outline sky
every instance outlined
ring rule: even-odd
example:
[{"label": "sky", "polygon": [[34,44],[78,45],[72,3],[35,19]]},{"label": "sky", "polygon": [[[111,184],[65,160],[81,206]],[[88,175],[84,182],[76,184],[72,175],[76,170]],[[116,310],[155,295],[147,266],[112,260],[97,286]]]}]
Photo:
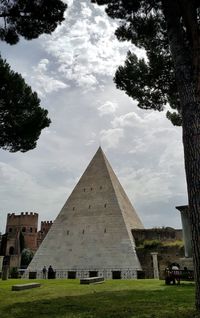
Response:
[{"label": "sky", "polygon": [[166,118],[164,112],[140,110],[137,106],[137,102],[131,99],[123,92],[117,89],[113,81],[113,77],[118,66],[123,64],[128,50],[135,52],[139,57],[144,57],[145,53],[127,42],[119,42],[115,37],[114,32],[117,26],[117,22],[108,18],[103,8],[91,4],[89,0],[67,0],[68,8],[65,13],[65,21],[50,35],[42,35],[37,40],[27,41],[21,39],[19,44],[11,46],[1,42],[0,47],[1,54],[8,62],[14,70],[22,74],[26,81],[38,94],[41,100],[41,106],[48,110],[52,122],[49,128],[43,130],[35,150],[24,153],[10,153],[4,150],[0,150],[0,200],[1,204],[0,215],[0,231],[4,234],[7,213],[35,212],[39,213],[39,220],[54,220],[100,145],[105,153],[109,161],[143,223],[146,228],[168,226],[181,229],[180,213],[174,207],[187,204],[187,200],[182,141],[182,132],[180,127],[174,127]]}]

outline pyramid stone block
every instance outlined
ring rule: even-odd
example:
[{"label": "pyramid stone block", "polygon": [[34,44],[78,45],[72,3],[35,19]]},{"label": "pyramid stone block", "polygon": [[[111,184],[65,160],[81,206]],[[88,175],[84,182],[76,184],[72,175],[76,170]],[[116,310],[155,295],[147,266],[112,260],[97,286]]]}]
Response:
[{"label": "pyramid stone block", "polygon": [[142,223],[137,215],[101,148],[99,148],[82,176],[64,205],[44,240],[40,246],[28,268],[31,271],[36,271],[39,278],[43,267],[51,265],[56,271],[56,277],[69,277],[72,272],[74,277],[89,277],[89,275],[97,275],[106,278],[132,278],[136,277],[136,270],[142,270],[136,253],[134,240],[131,233],[131,229],[138,228],[143,228]]}]

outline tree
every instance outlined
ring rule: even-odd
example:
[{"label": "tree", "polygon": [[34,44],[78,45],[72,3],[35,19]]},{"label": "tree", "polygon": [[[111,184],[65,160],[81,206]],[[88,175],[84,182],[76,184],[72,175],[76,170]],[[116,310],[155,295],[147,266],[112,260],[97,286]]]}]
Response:
[{"label": "tree", "polygon": [[24,236],[22,232],[23,231],[20,231],[19,236],[19,242],[20,248],[20,252],[21,254],[24,249],[25,245],[25,241]]},{"label": "tree", "polygon": [[27,85],[21,75],[11,70],[9,65],[0,57],[0,147],[8,150],[12,152],[20,151],[23,152],[27,151],[36,147],[36,143],[40,135],[42,129],[49,126],[51,120],[47,118],[48,111],[40,107],[40,101],[35,92],[32,92],[31,88]]},{"label": "tree", "polygon": [[[6,149],[12,152],[20,151],[25,152],[36,147],[36,143],[40,135],[42,129],[49,126],[51,120],[47,117],[48,111],[40,107],[40,101],[36,92],[32,92],[31,88],[25,82],[21,75],[12,71],[7,63],[0,57],[0,148]],[[48,34],[54,31],[57,25],[61,23],[64,19],[64,12],[68,5],[59,0],[2,0],[0,6],[0,40],[5,41],[11,45],[16,44],[21,36],[28,40],[33,39],[44,33]]]},{"label": "tree", "polygon": [[0,6],[0,17],[2,21],[0,29],[0,39],[10,44],[16,44],[19,40],[19,36],[23,36],[25,39],[30,40],[36,38],[40,35],[44,33],[50,34],[54,31],[58,24],[60,24],[64,19],[63,14],[67,6],[60,0],[2,0]]},{"label": "tree", "polygon": [[140,59],[134,54],[129,51],[124,66],[120,66],[117,71],[114,80],[118,88],[123,90],[131,97],[138,100],[138,106],[144,109],[154,109],[159,111],[163,110],[164,106],[168,103],[176,111],[167,113],[167,117],[175,124],[182,125],[185,166],[192,236],[193,255],[196,286],[196,309],[200,311],[200,195],[200,84],[200,2],[197,0],[127,0],[91,0],[91,2],[101,5],[106,5],[106,12],[111,18],[119,19],[120,25],[116,32],[119,41],[128,40],[137,46],[146,50],[147,60]]},{"label": "tree", "polygon": [[22,253],[21,254],[21,266],[24,267],[26,266],[27,267],[31,261],[34,255],[34,253],[29,249],[23,249]]}]

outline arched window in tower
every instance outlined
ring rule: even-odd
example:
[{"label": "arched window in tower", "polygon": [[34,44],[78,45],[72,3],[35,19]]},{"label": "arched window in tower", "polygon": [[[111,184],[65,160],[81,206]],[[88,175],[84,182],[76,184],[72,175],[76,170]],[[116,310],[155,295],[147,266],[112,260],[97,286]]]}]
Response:
[{"label": "arched window in tower", "polygon": [[30,228],[30,232],[32,233],[33,232],[33,228],[31,226]]},{"label": "arched window in tower", "polygon": [[26,228],[24,226],[22,229],[22,232],[26,232]]}]

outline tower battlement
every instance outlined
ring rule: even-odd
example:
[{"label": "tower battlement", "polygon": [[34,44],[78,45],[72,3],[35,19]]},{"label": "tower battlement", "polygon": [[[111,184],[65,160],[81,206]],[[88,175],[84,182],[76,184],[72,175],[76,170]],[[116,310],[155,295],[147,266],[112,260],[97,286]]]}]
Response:
[{"label": "tower battlement", "polygon": [[53,224],[53,223],[52,219],[51,221],[41,221],[41,225],[46,225]]},{"label": "tower battlement", "polygon": [[7,219],[9,217],[14,217],[15,215],[15,213],[8,213],[7,215]]},{"label": "tower battlement", "polygon": [[21,230],[24,232],[28,231],[33,232],[37,232],[38,222],[38,213],[32,212],[21,212],[20,214],[10,213],[8,213],[7,217],[6,232],[10,232],[8,233],[14,232],[17,230]]},{"label": "tower battlement", "polygon": [[38,213],[34,212],[21,212],[20,214],[10,213],[7,214],[7,218],[11,218],[23,216],[38,216]]},{"label": "tower battlement", "polygon": [[51,227],[53,223],[52,219],[51,221],[42,221],[41,224],[41,229],[40,227],[41,232],[46,233],[48,232]]}]

